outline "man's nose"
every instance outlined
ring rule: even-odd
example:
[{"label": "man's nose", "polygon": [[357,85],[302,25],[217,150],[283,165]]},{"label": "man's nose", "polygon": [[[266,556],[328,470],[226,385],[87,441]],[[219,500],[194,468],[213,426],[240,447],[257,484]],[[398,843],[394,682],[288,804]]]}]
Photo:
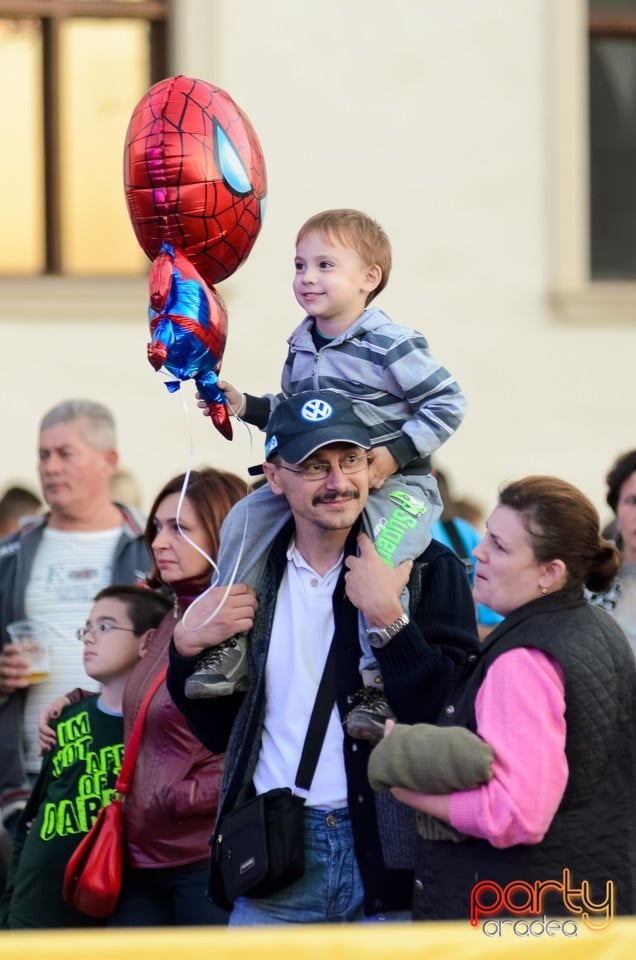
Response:
[{"label": "man's nose", "polygon": [[347,483],[347,481],[339,463],[335,461],[335,463],[330,464],[330,470],[324,482],[331,489],[339,489],[345,487]]}]

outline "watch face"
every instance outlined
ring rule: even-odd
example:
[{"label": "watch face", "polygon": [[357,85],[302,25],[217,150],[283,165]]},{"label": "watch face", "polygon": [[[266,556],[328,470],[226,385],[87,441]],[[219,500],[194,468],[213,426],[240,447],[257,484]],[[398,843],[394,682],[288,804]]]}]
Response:
[{"label": "watch face", "polygon": [[367,638],[370,645],[374,647],[380,647],[384,646],[389,638],[384,630],[377,630],[367,632]]},{"label": "watch face", "polygon": [[367,638],[370,645],[374,647],[384,647],[402,628],[408,624],[409,620],[408,616],[404,613],[391,624],[384,628],[378,628],[367,632]]}]

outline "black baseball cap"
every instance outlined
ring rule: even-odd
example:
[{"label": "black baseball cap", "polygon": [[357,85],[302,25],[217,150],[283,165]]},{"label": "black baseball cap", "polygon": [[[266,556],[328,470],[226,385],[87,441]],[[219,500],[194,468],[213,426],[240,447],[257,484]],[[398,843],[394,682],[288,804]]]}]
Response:
[{"label": "black baseball cap", "polygon": [[[345,442],[370,450],[371,441],[367,428],[355,413],[351,401],[342,395],[331,390],[301,392],[279,403],[271,414],[266,430],[265,459],[270,460],[279,455],[290,464],[300,463],[321,447],[336,442]],[[261,464],[248,470],[252,476],[263,472]]]}]

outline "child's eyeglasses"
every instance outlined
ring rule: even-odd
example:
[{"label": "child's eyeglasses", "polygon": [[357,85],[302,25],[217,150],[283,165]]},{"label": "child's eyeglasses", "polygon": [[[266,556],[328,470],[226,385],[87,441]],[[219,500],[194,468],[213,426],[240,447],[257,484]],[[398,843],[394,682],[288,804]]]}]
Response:
[{"label": "child's eyeglasses", "polygon": [[88,635],[92,636],[94,639],[98,639],[99,635],[107,634],[114,631],[122,631],[129,632],[136,634],[136,630],[105,622],[94,625],[88,625],[76,631],[76,639],[83,643]]}]

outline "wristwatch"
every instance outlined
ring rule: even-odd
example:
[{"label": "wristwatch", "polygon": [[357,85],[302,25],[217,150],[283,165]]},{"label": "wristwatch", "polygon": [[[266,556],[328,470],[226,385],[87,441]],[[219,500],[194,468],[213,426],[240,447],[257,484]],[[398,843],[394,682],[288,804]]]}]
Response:
[{"label": "wristwatch", "polygon": [[367,633],[367,638],[370,645],[375,648],[381,648],[387,645],[394,636],[410,622],[409,617],[406,613],[402,613],[399,617],[385,628],[370,628]]}]

